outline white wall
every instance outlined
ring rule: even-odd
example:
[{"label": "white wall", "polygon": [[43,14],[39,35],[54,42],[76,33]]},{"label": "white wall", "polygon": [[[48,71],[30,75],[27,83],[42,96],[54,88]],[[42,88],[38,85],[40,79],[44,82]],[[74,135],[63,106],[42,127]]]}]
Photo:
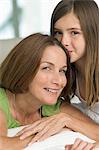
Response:
[{"label": "white wall", "polygon": [[[21,17],[20,21],[19,28],[20,37],[24,37],[35,32],[40,32],[49,33],[50,27],[50,21],[51,15],[53,11],[53,10],[58,2],[62,0],[14,0],[18,2],[18,7],[20,7],[22,11],[22,15],[19,17]],[[15,37],[14,33],[13,20],[11,23],[11,17],[10,20],[8,23],[7,21],[11,16],[12,8],[12,0],[0,0],[0,39],[16,38]],[[99,7],[99,0],[95,0],[97,3]],[[5,23],[7,24],[4,24]]]}]

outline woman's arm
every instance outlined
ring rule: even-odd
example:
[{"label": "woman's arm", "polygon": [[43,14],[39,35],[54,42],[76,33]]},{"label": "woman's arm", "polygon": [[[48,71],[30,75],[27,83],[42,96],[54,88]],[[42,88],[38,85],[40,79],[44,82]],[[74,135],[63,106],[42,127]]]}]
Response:
[{"label": "woman's arm", "polygon": [[20,140],[19,137],[14,137],[0,136],[0,150],[23,150],[27,145],[28,147],[28,144],[33,137],[34,136],[31,136],[23,140]]},{"label": "woman's arm", "polygon": [[30,141],[33,137],[34,136],[29,136],[29,137],[23,140],[20,140],[19,137],[7,137],[7,132],[8,130],[7,125],[7,121],[5,115],[5,114],[0,108],[0,150],[21,150],[27,146]]},{"label": "woman's arm", "polygon": [[25,128],[20,132],[18,134],[20,137],[20,139],[24,139],[29,136],[33,134],[36,134],[34,138],[31,141],[31,143],[35,143],[34,142],[43,140],[59,132],[65,127],[67,127],[67,129],[70,129],[81,133],[84,134],[90,138],[96,141],[99,141],[99,125],[95,123],[88,117],[81,112],[76,108],[67,103],[63,103],[61,106],[61,112],[58,114],[48,117],[42,118],[41,120],[37,121],[29,126]]}]

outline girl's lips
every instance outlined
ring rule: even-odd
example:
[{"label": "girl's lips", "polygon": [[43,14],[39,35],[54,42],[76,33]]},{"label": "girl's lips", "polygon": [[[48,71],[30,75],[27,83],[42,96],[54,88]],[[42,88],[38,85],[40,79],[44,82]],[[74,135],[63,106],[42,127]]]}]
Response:
[{"label": "girl's lips", "polygon": [[67,50],[68,52],[72,52],[72,50]]},{"label": "girl's lips", "polygon": [[71,53],[72,51],[73,50],[67,49],[68,53]]},{"label": "girl's lips", "polygon": [[69,55],[73,52],[72,51],[68,51]]}]

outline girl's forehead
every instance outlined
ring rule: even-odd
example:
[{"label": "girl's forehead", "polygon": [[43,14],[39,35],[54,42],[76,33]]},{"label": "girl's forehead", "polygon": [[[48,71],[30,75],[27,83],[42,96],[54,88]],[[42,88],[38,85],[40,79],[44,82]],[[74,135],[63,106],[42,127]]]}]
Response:
[{"label": "girl's forehead", "polygon": [[67,24],[67,26],[70,25],[68,26],[73,25],[75,27],[81,28],[80,27],[80,22],[76,15],[72,12],[70,13],[69,13],[60,18],[56,21],[54,26],[61,26],[61,24],[66,26]]}]

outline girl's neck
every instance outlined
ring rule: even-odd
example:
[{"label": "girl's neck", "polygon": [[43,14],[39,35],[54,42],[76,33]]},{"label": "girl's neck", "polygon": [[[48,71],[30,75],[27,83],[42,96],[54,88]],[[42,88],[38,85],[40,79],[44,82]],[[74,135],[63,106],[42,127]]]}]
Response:
[{"label": "girl's neck", "polygon": [[74,64],[76,71],[77,75],[81,77],[85,78],[85,66],[86,68],[85,63],[85,57],[83,57],[76,62]]},{"label": "girl's neck", "polygon": [[[82,98],[83,100],[85,100],[85,97],[87,97],[85,96],[85,91],[86,91],[86,81],[85,81],[85,74],[84,73],[77,70],[76,72],[76,84],[77,84],[77,86],[78,87],[77,90],[78,90],[79,96],[77,97]],[[80,96],[80,97],[79,96]]]},{"label": "girl's neck", "polygon": [[85,79],[85,67],[83,65],[75,64],[74,67],[75,65],[76,76],[81,78]]}]

